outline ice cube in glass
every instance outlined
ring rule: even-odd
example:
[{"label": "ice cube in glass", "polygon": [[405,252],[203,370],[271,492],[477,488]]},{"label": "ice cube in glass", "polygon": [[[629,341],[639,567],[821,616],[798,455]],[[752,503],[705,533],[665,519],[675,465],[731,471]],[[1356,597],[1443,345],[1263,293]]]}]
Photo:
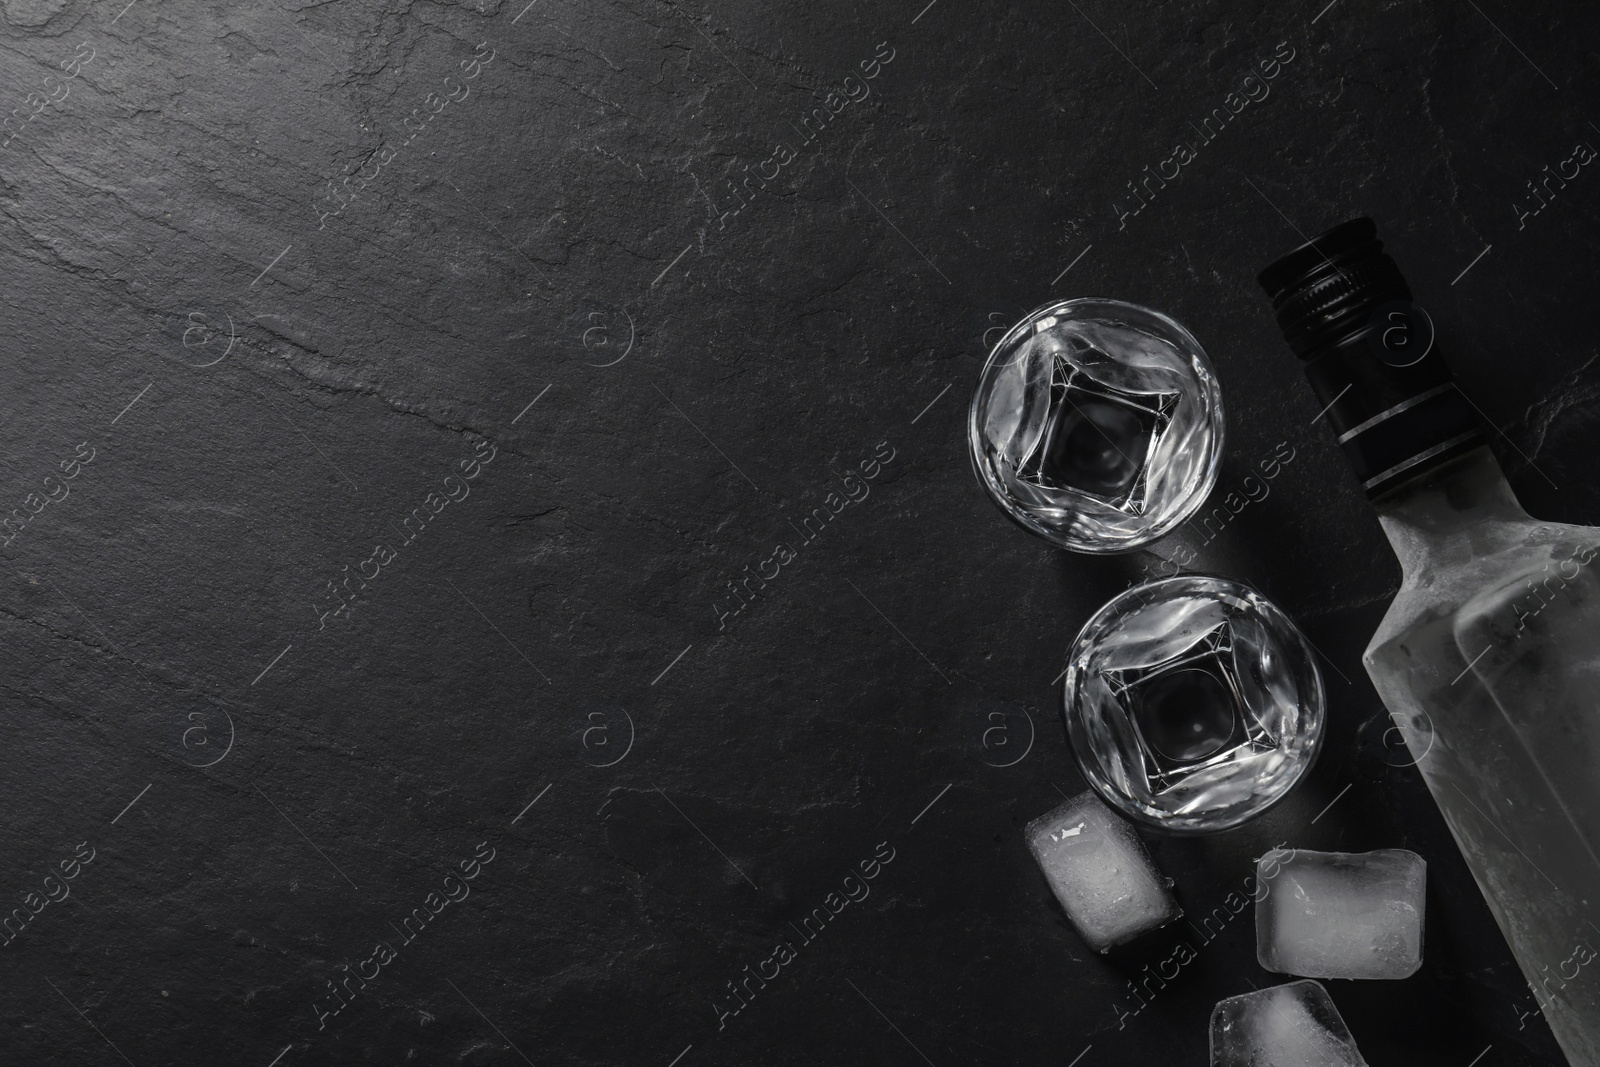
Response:
[{"label": "ice cube in glass", "polygon": [[1187,520],[1215,484],[1222,450],[1223,412],[1218,382],[1201,346],[1183,326],[1159,312],[1117,300],[1080,297],[1038,308],[1007,332],[988,357],[969,407],[969,452],[979,481],[1004,512],[1023,527],[1064,548],[1093,553],[1124,551],[1155,539]]},{"label": "ice cube in glass", "polygon": [[1115,597],[1087,622],[1070,649],[1064,685],[1065,721],[1074,754],[1089,784],[1119,812],[1145,824],[1176,832],[1206,832],[1229,828],[1261,813],[1284,796],[1312,765],[1321,746],[1325,698],[1314,650],[1282,611],[1245,585],[1212,576],[1183,575],[1144,584]]}]

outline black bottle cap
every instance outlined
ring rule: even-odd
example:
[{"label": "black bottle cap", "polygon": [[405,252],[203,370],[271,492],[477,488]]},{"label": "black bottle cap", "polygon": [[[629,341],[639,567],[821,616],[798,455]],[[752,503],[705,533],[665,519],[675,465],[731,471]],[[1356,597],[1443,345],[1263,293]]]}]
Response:
[{"label": "black bottle cap", "polygon": [[1372,219],[1358,218],[1338,225],[1270,264],[1257,278],[1270,297],[1284,338],[1299,357],[1328,422],[1370,497],[1375,497],[1485,442],[1474,409],[1456,388],[1450,370],[1434,344],[1433,324],[1426,311],[1413,302],[1411,291],[1394,260],[1384,252]]}]

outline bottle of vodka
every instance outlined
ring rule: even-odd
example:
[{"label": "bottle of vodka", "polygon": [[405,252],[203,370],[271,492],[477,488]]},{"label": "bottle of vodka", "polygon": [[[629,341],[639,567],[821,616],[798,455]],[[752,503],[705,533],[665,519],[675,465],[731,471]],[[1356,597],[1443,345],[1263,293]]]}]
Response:
[{"label": "bottle of vodka", "polygon": [[1600,580],[1592,563],[1600,552],[1600,530],[1538,521],[1523,512],[1484,438],[1475,407],[1460,393],[1433,339],[1433,327],[1366,218],[1340,225],[1270,265],[1260,276],[1287,341],[1302,360],[1320,407],[1371,500],[1403,569],[1402,586],[1363,656],[1366,670],[1398,725],[1562,1049],[1575,1067],[1600,1067],[1600,724]]}]

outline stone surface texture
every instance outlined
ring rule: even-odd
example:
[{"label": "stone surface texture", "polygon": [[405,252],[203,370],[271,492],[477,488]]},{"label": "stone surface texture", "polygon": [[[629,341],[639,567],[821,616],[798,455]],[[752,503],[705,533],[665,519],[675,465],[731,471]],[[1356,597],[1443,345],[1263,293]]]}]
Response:
[{"label": "stone surface texture", "polygon": [[[1560,1055],[1358,659],[1399,573],[1254,283],[1254,271],[1307,236],[1355,214],[1376,217],[1534,514],[1600,524],[1594,289],[1600,176],[1568,160],[1590,143],[1600,9],[1573,3],[964,2],[820,2],[4,0],[0,67],[0,483],[4,746],[0,753],[0,892],[14,913],[0,949],[0,1065],[345,1065],[1155,1064],[1203,1062],[1212,1005],[1274,979],[1258,969],[1244,883],[1266,848],[1413,849],[1429,862],[1428,962],[1405,982],[1335,985],[1337,1006],[1373,1064],[1548,1066]],[[1325,657],[1331,720],[1322,762],[1294,795],[1260,821],[1211,839],[1147,839],[1187,919],[1102,959],[1084,950],[1032,864],[1021,827],[1083,788],[1061,733],[1056,685],[1065,646],[1095,608],[1185,544],[1201,569],[1248,580],[1295,617]],[[1205,344],[1227,398],[1227,456],[1208,517],[1127,558],[1073,557],[1015,530],[981,494],[965,457],[965,403],[988,345],[1032,306],[1095,293],[1168,311]],[[1223,502],[1281,453],[1294,457],[1237,513]]]}]

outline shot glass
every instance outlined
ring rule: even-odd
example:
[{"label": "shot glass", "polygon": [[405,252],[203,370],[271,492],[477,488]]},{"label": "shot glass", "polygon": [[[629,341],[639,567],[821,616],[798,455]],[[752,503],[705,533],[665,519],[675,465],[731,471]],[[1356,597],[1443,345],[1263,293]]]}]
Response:
[{"label": "shot glass", "polygon": [[1105,298],[1079,298],[1042,306],[1010,329],[990,353],[971,400],[968,425],[969,451],[978,480],[1003,512],[1026,529],[1061,547],[1090,554],[1126,551],[1152,541],[1184,522],[1201,504],[1215,483],[1223,445],[1223,408],[1219,384],[1199,342],[1175,320],[1148,308]]},{"label": "shot glass", "polygon": [[1231,828],[1265,811],[1283,797],[1312,766],[1320,750],[1325,717],[1324,688],[1313,649],[1287,615],[1255,591],[1231,580],[1205,575],[1180,575],[1143,584],[1116,596],[1089,620],[1072,644],[1064,685],[1064,718],[1074,755],[1089,785],[1114,809],[1149,826],[1180,833],[1203,833]]}]

